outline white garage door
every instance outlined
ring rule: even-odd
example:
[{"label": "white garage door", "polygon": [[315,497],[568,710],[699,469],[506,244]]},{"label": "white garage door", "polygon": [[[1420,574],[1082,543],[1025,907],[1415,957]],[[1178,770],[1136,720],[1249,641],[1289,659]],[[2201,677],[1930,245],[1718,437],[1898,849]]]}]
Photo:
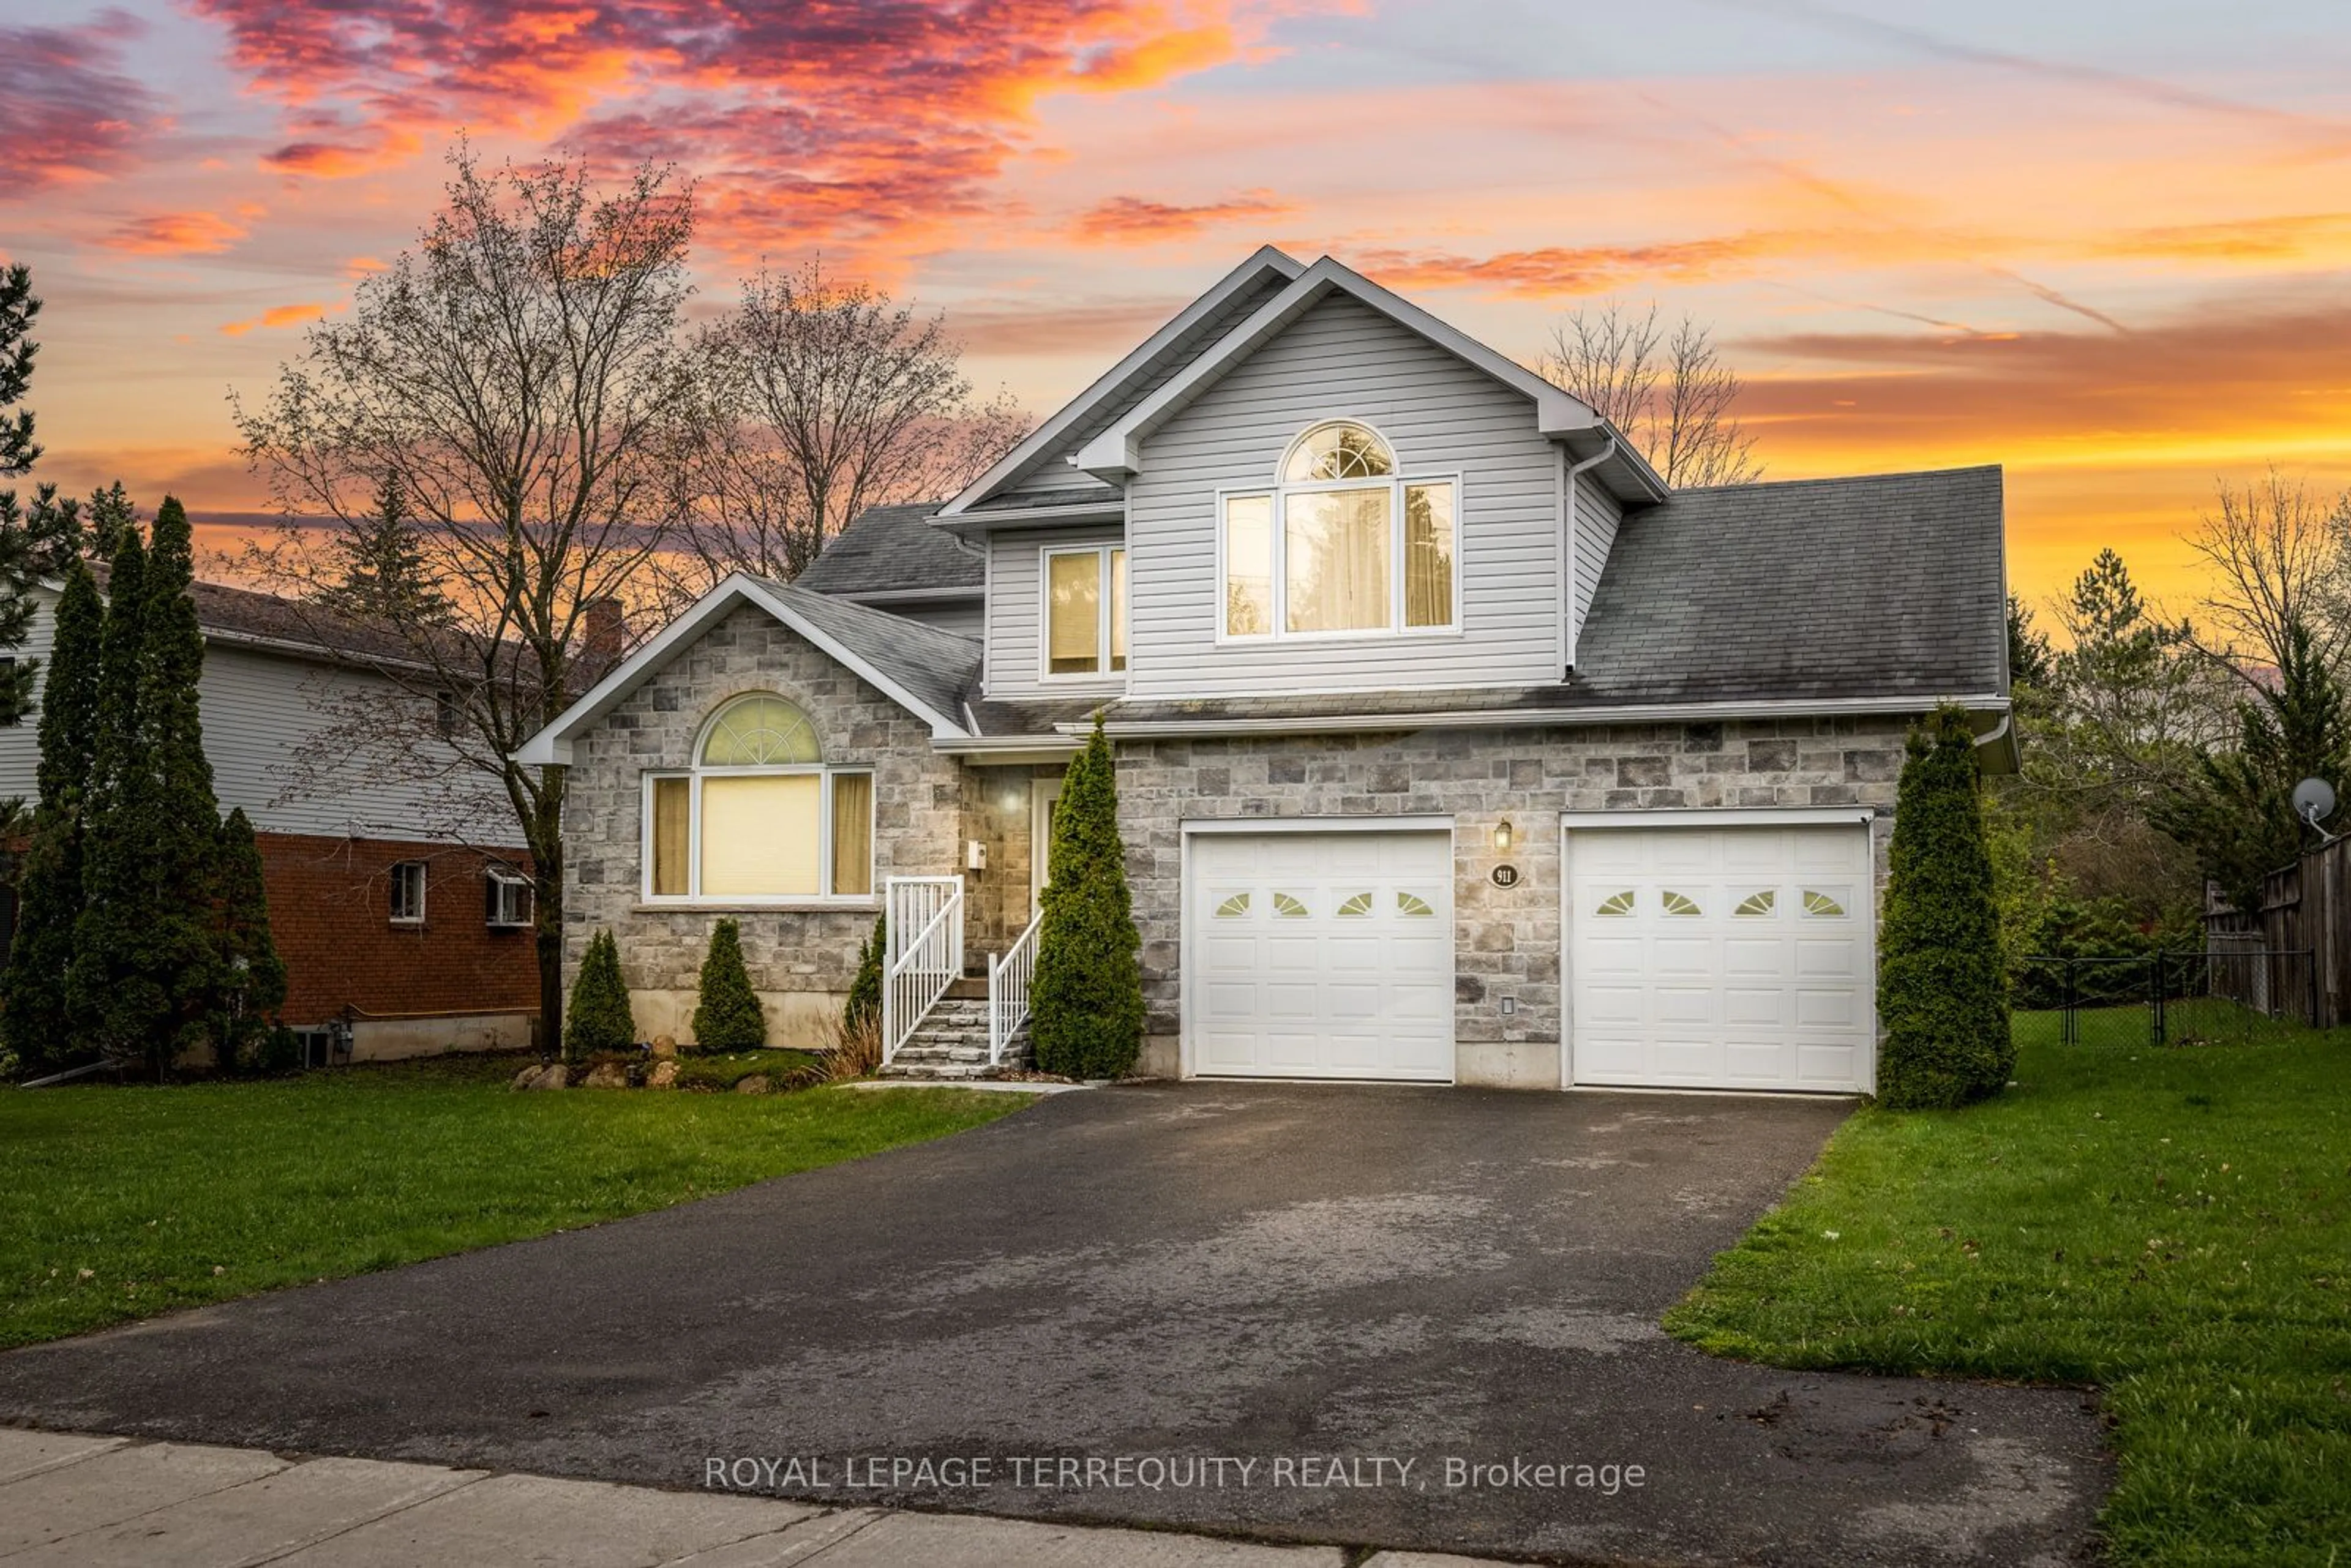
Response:
[{"label": "white garage door", "polygon": [[1195,834],[1190,842],[1186,982],[1183,1000],[1195,1073],[1216,1075],[1450,1081],[1453,1071],[1453,936],[1450,838],[1445,831],[1352,831],[1325,833]]},{"label": "white garage door", "polygon": [[1567,836],[1573,1079],[1589,1084],[1853,1091],[1869,1088],[1874,1032],[1872,888],[1869,834],[1859,825],[1572,830]]}]

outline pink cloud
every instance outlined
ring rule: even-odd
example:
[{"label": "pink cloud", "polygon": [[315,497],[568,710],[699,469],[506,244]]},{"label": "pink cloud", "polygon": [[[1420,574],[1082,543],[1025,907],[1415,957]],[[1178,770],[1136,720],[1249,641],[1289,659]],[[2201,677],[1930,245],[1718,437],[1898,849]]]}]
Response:
[{"label": "pink cloud", "polygon": [[152,92],[121,71],[121,45],[142,30],[144,24],[121,10],[109,7],[89,22],[74,27],[0,27],[0,199],[24,196],[54,185],[115,173],[131,162],[138,149],[169,123]]}]

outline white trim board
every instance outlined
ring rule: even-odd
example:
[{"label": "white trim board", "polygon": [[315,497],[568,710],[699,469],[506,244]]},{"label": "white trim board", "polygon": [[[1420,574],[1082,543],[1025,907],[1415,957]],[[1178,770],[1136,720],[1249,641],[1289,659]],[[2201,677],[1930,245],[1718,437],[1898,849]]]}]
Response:
[{"label": "white trim board", "polygon": [[1426,832],[1452,832],[1457,823],[1452,815],[1357,815],[1325,817],[1250,817],[1184,820],[1178,829],[1185,835],[1205,834],[1324,833],[1336,831]]},{"label": "white trim board", "polygon": [[1562,812],[1560,822],[1564,831],[1604,831],[1612,829],[1662,828],[1829,826],[1874,821],[1876,814],[1874,809],[1856,805],[1816,808],[1699,809],[1660,809],[1613,811]]},{"label": "white trim board", "polygon": [[1261,247],[1194,300],[1044,423],[990,469],[940,508],[935,518],[992,522],[999,519],[988,514],[971,515],[967,510],[1065,439],[1073,428],[1119,393],[1127,383],[1172,348],[1178,339],[1242,290],[1256,286],[1269,272],[1294,280],[1305,270],[1303,265],[1270,245]]},{"label": "white trim board", "polygon": [[860,676],[907,711],[929,724],[936,738],[964,737],[968,732],[953,718],[932,708],[838,642],[793,608],[774,585],[739,572],[729,576],[641,647],[516,751],[514,760],[526,765],[569,765],[571,761],[571,737],[602,717],[717,618],[743,602],[755,604],[836,662]]}]

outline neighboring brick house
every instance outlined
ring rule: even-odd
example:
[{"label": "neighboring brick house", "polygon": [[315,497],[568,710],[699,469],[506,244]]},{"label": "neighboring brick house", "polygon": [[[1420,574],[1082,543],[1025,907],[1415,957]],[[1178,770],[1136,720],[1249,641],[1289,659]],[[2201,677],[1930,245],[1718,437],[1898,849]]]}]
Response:
[{"label": "neighboring brick house", "polygon": [[[271,595],[202,581],[191,589],[206,647],[200,695],[206,748],[222,811],[241,806],[256,828],[276,944],[289,970],[284,1015],[314,1062],[390,1058],[450,1050],[528,1045],[538,1007],[526,854],[514,824],[488,812],[460,840],[451,837],[445,810],[416,783],[363,778],[298,781],[291,769],[306,741],[330,723],[329,707],[357,689],[397,694],[391,683],[321,645],[310,617]],[[37,715],[0,731],[0,796],[35,797]],[[46,659],[53,629],[55,591],[44,589],[24,655]],[[396,657],[402,644],[386,633],[379,646],[362,646],[348,626],[336,635],[341,646],[377,658]]]},{"label": "neighboring brick house", "polygon": [[[795,586],[731,578],[611,673],[524,749],[527,761],[569,763],[568,958],[610,926],[632,991],[674,1020],[714,918],[738,918],[756,985],[796,1043],[842,998],[860,937],[886,904],[898,978],[885,1045],[920,1057],[963,1026],[947,992],[958,970],[986,976],[991,1043],[1016,1025],[1059,777],[1099,711],[1112,737],[1147,1002],[1144,1069],[1163,1075],[1404,1080],[1538,1087],[1602,1084],[1855,1092],[1875,1084],[1875,917],[1906,727],[1944,700],[1975,715],[1989,767],[2010,767],[2001,476],[1985,469],[1671,491],[1607,423],[1566,392],[1328,258],[1307,267],[1268,248],[1204,294],[965,492],[938,507],[869,512]],[[956,608],[977,596],[977,641]]]}]

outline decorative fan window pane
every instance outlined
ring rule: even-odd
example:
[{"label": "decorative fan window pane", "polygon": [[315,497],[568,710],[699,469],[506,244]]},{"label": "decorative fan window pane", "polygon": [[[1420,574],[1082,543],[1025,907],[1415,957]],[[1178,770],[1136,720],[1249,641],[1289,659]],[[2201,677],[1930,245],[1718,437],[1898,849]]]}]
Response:
[{"label": "decorative fan window pane", "polygon": [[1429,902],[1409,892],[1399,892],[1396,896],[1399,915],[1406,918],[1433,918],[1436,912]]},{"label": "decorative fan window pane", "polygon": [[1845,889],[1837,889],[1833,892],[1808,889],[1803,892],[1803,910],[1806,916],[1812,918],[1841,918],[1846,915]]},{"label": "decorative fan window pane", "polygon": [[1309,431],[1293,447],[1285,465],[1283,478],[1288,483],[1324,482],[1384,476],[1395,472],[1394,455],[1377,435],[1361,424],[1343,421],[1329,423]]},{"label": "decorative fan window pane", "polygon": [[1248,891],[1233,894],[1222,901],[1214,910],[1214,917],[1220,919],[1245,918],[1251,909],[1251,895]]},{"label": "decorative fan window pane", "polygon": [[1768,889],[1752,894],[1742,900],[1734,907],[1733,914],[1735,917],[1769,917],[1774,911],[1776,897],[1775,891]]},{"label": "decorative fan window pane", "polygon": [[1702,914],[1700,906],[1687,895],[1672,890],[1665,890],[1661,895],[1662,907],[1666,915],[1678,916],[1697,916]]},{"label": "decorative fan window pane", "polygon": [[704,738],[700,762],[706,767],[751,767],[816,763],[822,758],[817,737],[803,711],[779,696],[760,694],[739,698],[719,710]]},{"label": "decorative fan window pane", "polygon": [[1311,915],[1307,905],[1300,899],[1289,894],[1278,891],[1273,894],[1273,908],[1276,916],[1281,918],[1303,918]]},{"label": "decorative fan window pane", "polygon": [[1374,904],[1374,895],[1369,892],[1363,892],[1350,897],[1340,904],[1336,911],[1338,916],[1354,918],[1370,916]]},{"label": "decorative fan window pane", "polygon": [[1610,917],[1629,916],[1635,913],[1635,894],[1633,890],[1624,890],[1604,899],[1593,911],[1596,916]]}]

